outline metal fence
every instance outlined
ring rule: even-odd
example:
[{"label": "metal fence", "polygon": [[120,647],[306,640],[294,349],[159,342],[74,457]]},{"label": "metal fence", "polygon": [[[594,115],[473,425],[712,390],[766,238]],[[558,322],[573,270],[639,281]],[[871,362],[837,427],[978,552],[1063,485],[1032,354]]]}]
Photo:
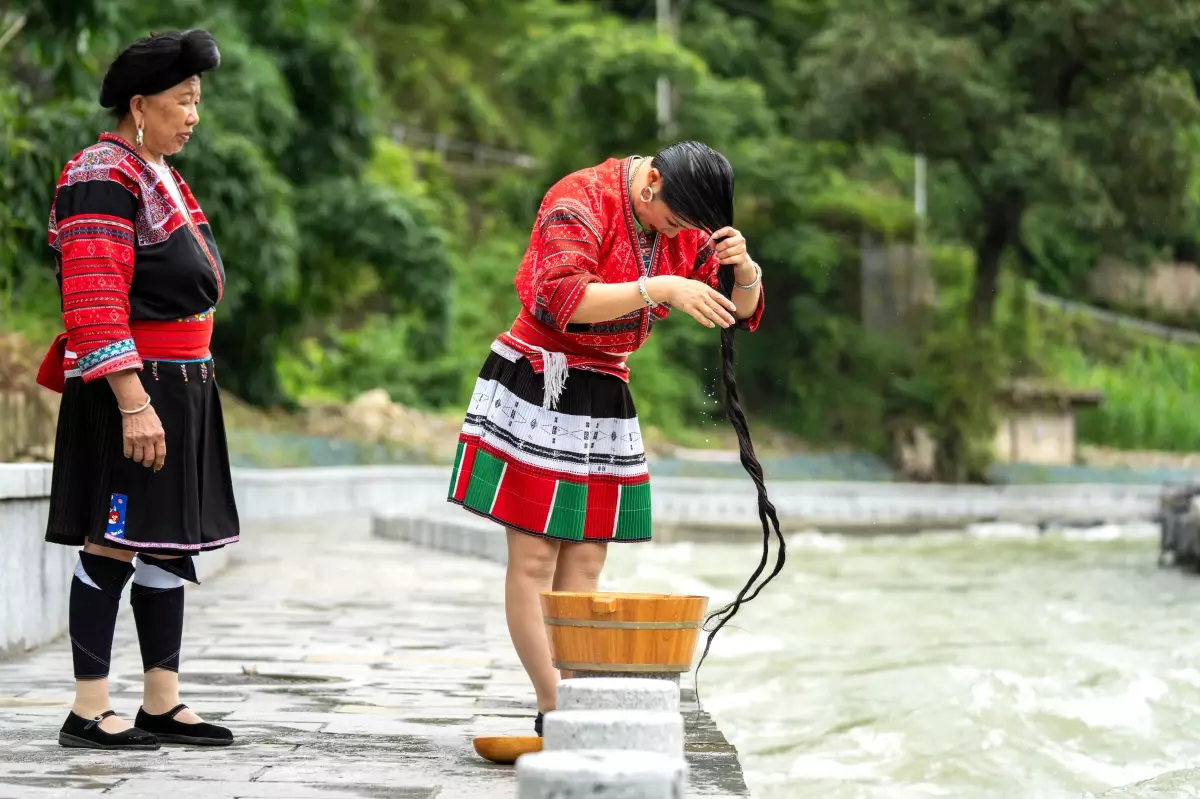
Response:
[{"label": "metal fence", "polygon": [[503,166],[524,169],[535,169],[538,165],[538,160],[527,154],[500,149],[472,142],[458,140],[441,134],[433,133],[406,125],[398,125],[392,128],[392,137],[397,143],[434,151],[446,161],[456,160],[469,162],[479,166]]},{"label": "metal fence", "polygon": [[1168,327],[1123,314],[1112,312],[1082,303],[1034,291],[1031,298],[1034,305],[1080,316],[1100,323],[1122,328],[1162,339],[1167,341],[1189,345],[1200,345],[1200,333],[1185,329]]}]

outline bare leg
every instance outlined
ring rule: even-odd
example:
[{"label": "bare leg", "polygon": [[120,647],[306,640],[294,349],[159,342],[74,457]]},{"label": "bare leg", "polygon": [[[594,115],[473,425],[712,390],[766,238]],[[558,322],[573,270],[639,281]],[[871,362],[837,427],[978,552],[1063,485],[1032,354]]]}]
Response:
[{"label": "bare leg", "polygon": [[[75,698],[72,709],[75,714],[84,718],[91,719],[111,709],[108,677],[98,679],[76,680]],[[84,550],[93,555],[110,558],[128,563],[134,558],[134,552],[103,546],[89,542],[85,544]],[[117,716],[111,716],[102,720],[98,725],[101,730],[114,734],[130,729],[134,725]]]},{"label": "bare leg", "polygon": [[[155,668],[145,673],[144,678],[143,707],[150,715],[160,715],[169,711],[180,703],[179,686],[179,676],[177,672]],[[187,707],[173,718],[182,723],[199,723],[203,720]]]},{"label": "bare leg", "polygon": [[[553,590],[558,591],[585,593],[595,592],[606,560],[607,544],[596,542],[562,544],[559,554],[553,582]],[[563,679],[570,679],[572,675],[571,671],[561,670],[560,674]]]},{"label": "bare leg", "polygon": [[555,709],[558,677],[551,658],[549,642],[542,614],[540,594],[552,588],[560,546],[558,542],[507,529],[508,561],[505,590],[506,617],[511,638],[519,658],[533,684],[537,697],[538,711],[547,712]]}]

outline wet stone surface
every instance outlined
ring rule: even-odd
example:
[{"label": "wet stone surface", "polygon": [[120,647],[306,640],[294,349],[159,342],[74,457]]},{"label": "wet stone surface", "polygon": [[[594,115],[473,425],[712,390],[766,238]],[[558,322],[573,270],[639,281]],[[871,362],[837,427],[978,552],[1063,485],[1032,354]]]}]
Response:
[{"label": "wet stone surface", "polygon": [[[238,546],[235,564],[221,576],[188,593],[188,613],[181,674],[185,701],[205,718],[232,728],[238,742],[225,750],[166,746],[155,752],[104,753],[62,749],[56,735],[69,708],[73,689],[69,647],[61,640],[21,659],[0,662],[0,798],[21,797],[189,799],[387,797],[398,799],[502,799],[515,795],[514,769],[485,762],[472,751],[475,735],[532,735],[533,696],[509,642],[503,617],[503,567],[371,539],[364,524],[256,534]],[[689,797],[747,796],[736,754],[706,714],[699,714],[684,690],[685,727],[691,774]],[[112,671],[113,708],[129,719],[136,713],[141,697],[140,661],[132,618],[127,612],[119,619]]]}]

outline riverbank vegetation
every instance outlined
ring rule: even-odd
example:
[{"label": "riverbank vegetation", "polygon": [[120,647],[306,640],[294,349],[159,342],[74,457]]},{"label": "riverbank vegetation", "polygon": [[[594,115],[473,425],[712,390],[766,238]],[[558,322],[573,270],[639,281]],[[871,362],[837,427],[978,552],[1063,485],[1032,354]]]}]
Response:
[{"label": "riverbank vegetation", "polygon": [[[558,176],[609,156],[654,152],[664,141],[657,118],[655,80],[667,76],[674,91],[671,138],[700,138],[728,154],[738,174],[737,222],[764,268],[769,312],[759,335],[739,337],[739,382],[752,419],[815,446],[855,448],[891,457],[897,438],[920,426],[937,441],[940,479],[980,479],[990,459],[995,391],[1014,376],[1104,389],[1107,403],[1080,418],[1082,440],[1106,447],[1195,449],[1200,435],[1197,351],[1181,344],[1099,345],[1121,334],[1054,323],[1026,303],[1029,288],[1085,299],[1086,277],[1101,254],[1143,263],[1195,254],[1200,211],[1189,191],[1199,149],[1197,10],[1166,0],[1101,0],[1080,11],[1073,4],[824,0],[697,0],[679,4],[675,37],[657,32],[653,3],[455,0],[372,1],[290,0],[135,3],[131,0],[32,1],[0,12],[0,326],[41,345],[58,329],[55,286],[43,232],[53,184],[62,162],[109,124],[94,104],[100,74],[120,46],[151,30],[205,25],[218,37],[224,64],[206,80],[203,121],[179,165],[214,224],[230,275],[213,342],[223,387],[253,407],[290,409],[342,403],[379,387],[400,405],[451,416],[463,406],[488,344],[517,311],[512,281],[540,195]],[[631,359],[635,396],[646,422],[666,436],[695,443],[720,424],[716,337],[681,317],[659,328],[650,344]],[[932,281],[915,303],[882,289],[896,276]],[[914,154],[926,158],[927,214],[914,214]]]}]

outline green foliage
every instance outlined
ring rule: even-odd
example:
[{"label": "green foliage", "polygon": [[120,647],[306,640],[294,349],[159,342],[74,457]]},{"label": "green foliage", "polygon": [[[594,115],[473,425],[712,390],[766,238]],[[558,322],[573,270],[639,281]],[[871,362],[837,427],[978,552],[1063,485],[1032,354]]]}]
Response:
[{"label": "green foliage", "polygon": [[371,314],[354,328],[332,326],[323,338],[307,337],[280,359],[280,370],[287,394],[299,401],[313,400],[345,402],[368,390],[383,387],[396,402],[415,407],[431,407],[430,399],[455,395],[455,375],[448,370],[431,369],[428,361],[414,359],[411,354],[420,348],[421,326],[414,317],[379,314]]},{"label": "green foliage", "polygon": [[1034,349],[1041,373],[1071,387],[1098,390],[1104,395],[1100,408],[1081,410],[1077,423],[1078,436],[1082,442],[1124,449],[1146,449],[1189,452],[1200,448],[1200,349],[1194,345],[1164,341],[1142,333],[1119,328],[1073,312],[1056,309],[1044,309],[1029,320],[1029,329],[1037,345]]},{"label": "green foliage", "polygon": [[1050,294],[1062,296],[1074,296],[1086,291],[1087,278],[1097,260],[1104,253],[1099,242],[1076,224],[1071,208],[1043,205],[1030,210],[1024,217],[1021,235],[1025,258],[1021,271]]},{"label": "green foliage", "polygon": [[1056,351],[1055,371],[1075,386],[1097,389],[1103,393],[1103,406],[1081,412],[1078,422],[1078,435],[1082,441],[1120,449],[1147,449],[1187,452],[1200,450],[1200,353],[1193,347],[1147,344],[1143,348],[1129,352],[1117,363],[1092,362],[1078,349],[1064,348]]},{"label": "green foliage", "polygon": [[1020,245],[1025,211],[1045,205],[1070,210],[1069,227],[1126,252],[1150,235],[1167,235],[1179,229],[1181,203],[1197,150],[1180,133],[1200,121],[1200,106],[1184,62],[1200,17],[1200,7],[1166,0],[1084,0],[1051,4],[1034,0],[952,0],[948,2],[848,0],[840,4],[800,62],[807,101],[804,128],[811,133],[857,143],[883,143],[922,153],[962,175],[976,199],[974,215],[955,220],[977,254],[977,276],[972,301],[972,319],[985,323],[990,320],[1001,260],[1009,246]]},{"label": "green foliage", "polygon": [[[200,5],[190,0],[144,8],[122,0],[79,7],[42,3],[16,60],[25,79],[5,95],[5,129],[12,132],[0,172],[13,178],[12,225],[5,224],[7,265],[4,271],[6,292],[21,304],[47,293],[35,289],[52,279],[43,234],[55,178],[63,162],[109,125],[91,104],[101,71],[118,48],[149,29],[166,29],[180,16],[213,31],[223,52],[223,67],[206,77],[202,122],[188,150],[175,161],[199,197],[216,232],[228,273],[227,295],[219,315],[214,345],[226,385],[249,400],[262,403],[287,402],[275,375],[275,360],[301,326],[315,319],[362,318],[367,311],[404,314],[420,307],[419,334],[410,337],[418,359],[436,358],[446,346],[446,243],[427,202],[399,187],[364,177],[375,143],[377,88],[369,54],[348,32],[352,17],[343,5],[315,0],[280,0],[247,7],[229,1]],[[91,84],[56,101],[42,90],[43,85]],[[64,53],[58,40],[64,30],[79,30],[76,53]],[[91,37],[91,26],[106,22],[105,37]]]},{"label": "green foliage", "polygon": [[878,233],[888,242],[901,238],[910,239],[914,234],[916,227],[916,217],[911,205],[906,199],[879,195],[862,189],[862,185],[844,184],[831,187],[807,201],[807,212],[814,218],[833,228],[855,233],[872,232]]},{"label": "green foliage", "polygon": [[[700,138],[728,155],[737,173],[736,221],[764,269],[768,311],[759,334],[737,336],[739,385],[750,413],[813,442],[891,454],[894,432],[923,425],[941,445],[940,477],[979,480],[988,465],[994,393],[1007,378],[1027,374],[1105,387],[1109,402],[1079,423],[1086,440],[1140,445],[1187,441],[1193,379],[1179,347],[1143,358],[1111,336],[1086,335],[1031,314],[1015,272],[1057,294],[1081,291],[1099,254],[1139,258],[1198,255],[1200,122],[1197,6],[1164,0],[887,0],[696,0],[682,5],[678,42],[659,34],[646,4],[629,0],[417,0],[401,3],[340,3],[333,0],[172,0],[149,6],[128,0],[43,1],[31,6],[25,30],[0,55],[0,312],[4,323],[46,336],[57,327],[57,294],[44,234],[52,187],[63,162],[111,124],[93,105],[101,73],[118,49],[145,32],[187,23],[211,28],[222,47],[223,67],[206,78],[202,123],[179,164],[213,224],[230,275],[213,342],[225,387],[259,405],[343,399],[382,385],[396,401],[433,409],[462,408],[492,339],[518,312],[513,282],[541,195],[561,175],[610,157],[661,149],[654,81],[667,75],[675,88],[678,138]],[[721,423],[717,336],[678,313],[631,359],[632,389],[645,422],[676,435]],[[886,243],[930,242],[939,299],[915,337],[870,335],[861,325],[863,234]],[[466,153],[441,155],[388,135],[398,126],[533,155],[535,167],[490,167]],[[928,156],[928,219],[920,232],[912,207],[914,152]],[[1153,379],[1172,400],[1138,400],[1138,386]],[[15,16],[0,11],[0,32]]]},{"label": "green foliage", "polygon": [[537,16],[538,8],[553,6],[553,2],[496,3],[489,0],[411,0],[401,3],[371,3],[353,25],[362,39],[370,41],[377,73],[384,78],[385,119],[410,124],[427,131],[497,146],[527,149],[526,131],[532,126],[522,123],[521,104],[503,80],[507,62],[498,44],[520,40],[525,25]]},{"label": "green foliage", "polygon": [[281,155],[280,168],[287,173],[307,176],[308,182],[357,176],[370,155],[375,128],[371,112],[376,99],[376,88],[367,53],[347,37],[344,30],[328,29],[298,22],[279,28],[266,27],[256,32],[263,38],[256,43],[274,55],[290,87],[297,115],[304,123],[294,131],[287,149]]}]

